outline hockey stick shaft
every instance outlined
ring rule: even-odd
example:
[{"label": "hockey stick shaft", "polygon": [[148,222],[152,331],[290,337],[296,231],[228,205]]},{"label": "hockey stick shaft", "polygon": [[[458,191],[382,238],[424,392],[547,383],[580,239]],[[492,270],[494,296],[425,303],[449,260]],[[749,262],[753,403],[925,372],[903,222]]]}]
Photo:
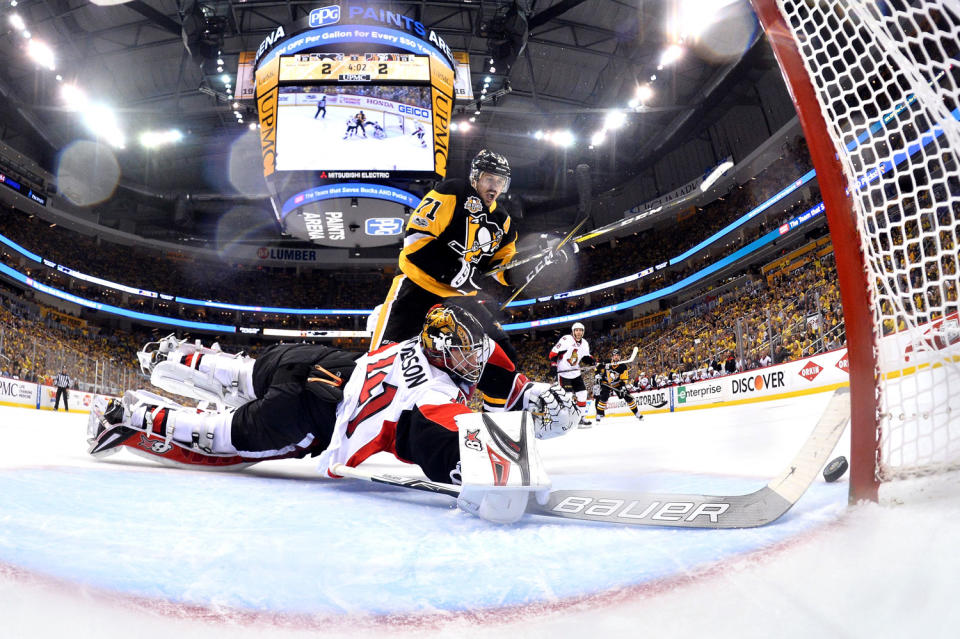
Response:
[{"label": "hockey stick shaft", "polygon": [[[711,529],[756,527],[771,523],[787,512],[806,491],[824,465],[849,422],[850,410],[849,388],[842,388],[835,391],[823,414],[806,441],[785,471],[759,490],[746,495],[720,496],[687,494],[623,492],[584,490],[553,490],[543,505],[531,499],[526,513],[569,519],[587,520],[626,525]],[[386,474],[376,475],[336,463],[330,470],[336,475],[446,495],[455,498],[460,494],[460,486]]]},{"label": "hockey stick shaft", "polygon": [[590,167],[584,163],[576,166],[576,183],[578,194],[578,212],[582,220],[563,239],[556,248],[539,251],[532,255],[519,259],[512,260],[508,263],[485,272],[485,276],[493,276],[501,272],[544,257],[552,251],[558,250],[572,239],[590,217],[591,199]]},{"label": "hockey stick shaft", "polygon": [[365,472],[365,471],[338,463],[333,465],[330,470],[334,474],[350,478],[414,489],[437,494],[443,494],[455,498],[459,497],[460,491],[459,486],[432,481],[424,479],[403,477],[389,474],[383,474],[379,475]]},{"label": "hockey stick shaft", "polygon": [[[506,301],[501,304],[498,310],[502,310],[520,295],[520,294],[536,277],[547,265],[544,261],[537,265],[535,269],[521,286],[516,289]],[[589,218],[585,217],[569,232],[553,250],[558,252],[571,239],[574,234],[582,228]]]}]

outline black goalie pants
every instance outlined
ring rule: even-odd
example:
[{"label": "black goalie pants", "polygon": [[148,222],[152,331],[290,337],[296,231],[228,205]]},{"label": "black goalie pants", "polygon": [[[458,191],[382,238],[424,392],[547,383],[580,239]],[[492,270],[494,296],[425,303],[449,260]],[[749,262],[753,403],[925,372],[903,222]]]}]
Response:
[{"label": "black goalie pants", "polygon": [[356,355],[336,348],[313,344],[283,344],[270,347],[257,358],[253,370],[253,384],[257,399],[243,405],[237,409],[231,422],[231,441],[238,450],[262,452],[269,456],[286,454],[294,450],[296,444],[313,434],[314,439],[308,450],[297,450],[295,456],[320,453],[329,445],[335,425],[337,404],[323,400],[311,392],[305,392],[304,387],[312,366],[318,364],[329,370],[339,372],[344,384],[349,377]]}]

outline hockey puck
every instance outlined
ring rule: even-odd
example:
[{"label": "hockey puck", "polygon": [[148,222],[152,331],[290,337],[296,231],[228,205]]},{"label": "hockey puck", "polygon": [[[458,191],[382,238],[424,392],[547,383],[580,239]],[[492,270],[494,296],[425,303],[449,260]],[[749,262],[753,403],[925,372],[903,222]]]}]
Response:
[{"label": "hockey puck", "polygon": [[847,470],[849,466],[847,460],[843,455],[834,459],[827,464],[823,471],[823,476],[826,482],[834,482],[841,478]]}]

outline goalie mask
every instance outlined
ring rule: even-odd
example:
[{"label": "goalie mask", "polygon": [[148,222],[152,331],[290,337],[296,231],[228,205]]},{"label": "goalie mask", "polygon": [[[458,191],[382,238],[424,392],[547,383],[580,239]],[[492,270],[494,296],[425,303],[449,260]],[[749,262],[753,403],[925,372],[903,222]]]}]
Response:
[{"label": "goalie mask", "polygon": [[427,359],[432,365],[445,370],[457,379],[472,385],[478,383],[490,353],[487,337],[481,324],[470,312],[456,306],[439,304],[429,310],[420,335],[420,342]]},{"label": "goalie mask", "polygon": [[471,163],[469,178],[470,184],[476,186],[480,179],[482,173],[487,173],[502,178],[500,193],[505,194],[509,189],[511,178],[511,172],[509,164],[505,156],[482,148],[474,158]]}]

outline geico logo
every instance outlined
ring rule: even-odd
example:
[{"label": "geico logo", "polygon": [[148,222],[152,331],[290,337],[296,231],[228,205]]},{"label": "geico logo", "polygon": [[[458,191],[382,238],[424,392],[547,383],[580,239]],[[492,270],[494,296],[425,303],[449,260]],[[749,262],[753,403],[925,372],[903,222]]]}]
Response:
[{"label": "geico logo", "polygon": [[398,105],[398,110],[402,113],[407,114],[426,119],[429,118],[430,114],[429,110],[408,105]]},{"label": "geico logo", "polygon": [[734,379],[732,383],[733,393],[742,393],[761,390],[765,388],[778,388],[784,386],[784,375],[782,371],[765,374],[743,379]]},{"label": "geico logo", "polygon": [[338,22],[340,18],[340,7],[336,5],[311,10],[309,17],[309,27],[320,27]]}]

